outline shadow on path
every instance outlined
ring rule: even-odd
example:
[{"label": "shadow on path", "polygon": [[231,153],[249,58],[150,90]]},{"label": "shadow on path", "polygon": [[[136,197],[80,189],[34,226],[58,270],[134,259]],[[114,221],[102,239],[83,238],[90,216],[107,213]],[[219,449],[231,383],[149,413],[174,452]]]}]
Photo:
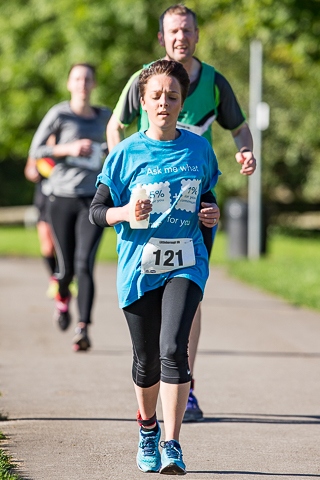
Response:
[{"label": "shadow on path", "polygon": [[[295,415],[249,414],[212,414],[212,416],[206,416],[201,422],[197,422],[197,425],[201,425],[211,423],[246,423],[286,425],[320,425],[320,416],[308,415]],[[135,418],[122,418],[100,417],[39,417],[19,417],[15,418],[9,418],[5,421],[13,422],[11,421],[90,421],[113,422],[136,422]]]},{"label": "shadow on path", "polygon": [[[221,350],[211,350],[199,349],[197,354],[203,356],[231,356],[254,357],[263,357],[286,358],[320,358],[320,352],[279,352],[247,351]],[[117,356],[125,356],[129,355],[132,356],[132,351],[129,347],[125,349],[98,349],[90,351],[90,355],[94,355]]]},{"label": "shadow on path", "polygon": [[287,473],[274,473],[260,472],[238,471],[202,471],[188,470],[188,474],[204,474],[227,475],[235,475],[239,476],[243,475],[250,476],[254,474],[255,478],[268,476],[274,479],[278,477],[299,478],[320,478],[320,475],[316,474],[309,474]]},{"label": "shadow on path", "polygon": [[247,357],[251,356],[256,357],[274,357],[295,358],[320,358],[320,352],[272,352],[254,351],[250,352],[250,351],[214,350],[203,350],[199,349],[198,355],[209,356],[242,356]]}]

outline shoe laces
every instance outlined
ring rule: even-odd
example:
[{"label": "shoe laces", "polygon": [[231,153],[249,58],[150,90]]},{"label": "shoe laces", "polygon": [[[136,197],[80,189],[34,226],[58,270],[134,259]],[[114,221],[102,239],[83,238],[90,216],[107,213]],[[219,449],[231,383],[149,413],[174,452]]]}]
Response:
[{"label": "shoe laces", "polygon": [[160,442],[160,446],[166,450],[166,454],[168,458],[171,458],[182,461],[182,452],[179,443],[174,440],[169,440],[171,441],[162,441]]},{"label": "shoe laces", "polygon": [[146,434],[148,435],[141,434],[141,440],[139,446],[142,449],[145,456],[153,456],[155,452],[157,447],[156,434]]}]

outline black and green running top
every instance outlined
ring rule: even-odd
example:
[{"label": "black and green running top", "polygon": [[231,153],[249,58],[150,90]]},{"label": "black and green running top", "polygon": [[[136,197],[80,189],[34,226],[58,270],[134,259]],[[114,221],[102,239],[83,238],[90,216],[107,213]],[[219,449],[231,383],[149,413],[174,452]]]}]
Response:
[{"label": "black and green running top", "polygon": [[[190,86],[189,93],[177,122],[178,128],[186,129],[205,137],[212,145],[212,132],[211,125],[216,120],[224,128],[230,130],[234,130],[238,128],[245,122],[246,118],[240,107],[235,95],[229,83],[224,76],[213,67],[201,61],[201,70],[198,78]],[[138,117],[138,129],[144,131],[148,129],[148,120],[146,112],[141,109],[139,96],[138,81],[141,70],[134,73],[124,88],[113,113],[121,124],[125,126],[129,126]]]}]

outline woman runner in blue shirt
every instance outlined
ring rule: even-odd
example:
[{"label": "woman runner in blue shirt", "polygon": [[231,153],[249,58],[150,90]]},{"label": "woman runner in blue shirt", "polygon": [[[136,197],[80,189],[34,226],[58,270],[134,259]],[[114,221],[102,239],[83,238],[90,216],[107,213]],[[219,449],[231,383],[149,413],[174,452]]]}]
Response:
[{"label": "woman runner in blue shirt", "polygon": [[[196,134],[176,128],[176,122],[189,88],[189,77],[183,66],[176,61],[158,60],[140,73],[139,86],[142,108],[147,112],[150,124],[146,132],[138,132],[117,145],[108,156],[97,182],[98,189],[91,205],[90,220],[101,227],[114,226],[117,233],[117,248],[119,257],[117,282],[119,302],[127,321],[133,346],[133,360],[132,375],[139,409],[137,419],[140,427],[137,460],[138,468],[144,472],[159,472],[165,474],[185,474],[186,470],[179,441],[179,436],[190,387],[190,372],[188,362],[188,339],[193,317],[202,298],[208,274],[208,255],[198,223],[199,218],[204,225],[212,228],[219,220],[219,211],[211,191],[218,179],[219,173],[217,161],[209,142]],[[132,213],[131,193],[141,184],[149,199],[136,201],[133,210],[134,220],[138,223],[149,219],[148,228],[134,229],[129,226]],[[161,442],[162,452],[160,456],[159,445],[161,433],[156,414],[156,406],[159,393],[161,398],[165,431],[165,441]]]}]

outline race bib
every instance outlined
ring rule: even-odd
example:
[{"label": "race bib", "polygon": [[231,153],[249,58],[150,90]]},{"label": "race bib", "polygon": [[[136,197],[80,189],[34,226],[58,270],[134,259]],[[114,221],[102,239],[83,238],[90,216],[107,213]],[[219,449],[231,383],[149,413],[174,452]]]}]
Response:
[{"label": "race bib", "polygon": [[164,239],[160,239],[152,237],[143,249],[141,265],[141,272],[147,274],[155,274],[164,273],[181,268],[195,265],[195,258],[193,242],[192,238]]},{"label": "race bib", "polygon": [[86,157],[78,156],[80,157],[67,156],[66,161],[67,165],[82,168],[89,170],[93,170],[95,171],[101,169],[102,159],[102,151],[101,144],[97,142],[92,142],[92,152],[90,157]]}]

